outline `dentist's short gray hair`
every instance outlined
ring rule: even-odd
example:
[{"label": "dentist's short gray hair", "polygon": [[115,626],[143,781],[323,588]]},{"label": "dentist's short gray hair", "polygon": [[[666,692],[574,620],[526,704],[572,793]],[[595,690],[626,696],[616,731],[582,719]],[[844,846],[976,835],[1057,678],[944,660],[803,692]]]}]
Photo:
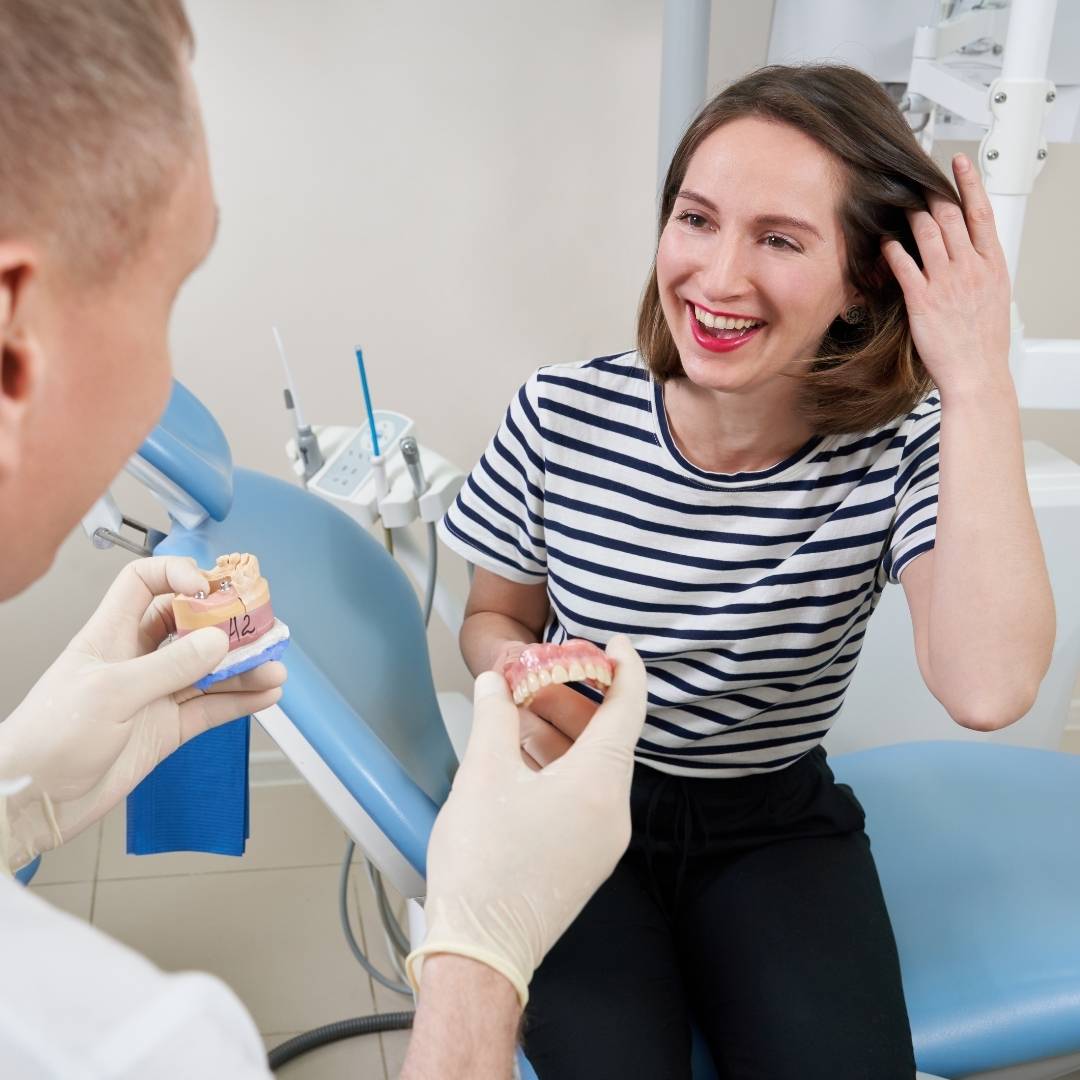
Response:
[{"label": "dentist's short gray hair", "polygon": [[191,50],[192,34],[181,0],[0,0],[0,241],[29,240],[49,246],[74,279],[103,280],[146,242],[155,214],[173,193],[184,157],[190,148],[195,108],[185,90],[184,53]]}]

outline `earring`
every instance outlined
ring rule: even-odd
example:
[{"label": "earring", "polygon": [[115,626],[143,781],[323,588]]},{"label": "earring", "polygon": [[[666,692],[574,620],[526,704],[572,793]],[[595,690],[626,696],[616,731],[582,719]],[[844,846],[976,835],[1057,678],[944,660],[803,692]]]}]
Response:
[{"label": "earring", "polygon": [[841,317],[844,322],[852,326],[860,324],[865,317],[866,312],[863,307],[856,305],[852,305],[846,309],[841,313]]}]

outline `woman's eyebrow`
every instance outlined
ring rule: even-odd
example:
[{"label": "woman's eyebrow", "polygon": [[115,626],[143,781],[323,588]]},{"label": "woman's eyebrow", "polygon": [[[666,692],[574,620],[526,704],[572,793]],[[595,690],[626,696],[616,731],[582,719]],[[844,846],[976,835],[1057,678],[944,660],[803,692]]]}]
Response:
[{"label": "woman's eyebrow", "polygon": [[804,220],[786,215],[768,214],[758,216],[754,221],[760,225],[769,225],[782,226],[808,232],[820,240],[824,240],[819,231],[811,224]]},{"label": "woman's eyebrow", "polygon": [[[769,213],[757,216],[754,220],[755,224],[761,226],[782,226],[808,232],[820,240],[824,240],[819,231],[809,222],[789,215]],[[717,207],[712,201],[698,193],[684,188],[676,197],[699,203],[717,214]]]}]

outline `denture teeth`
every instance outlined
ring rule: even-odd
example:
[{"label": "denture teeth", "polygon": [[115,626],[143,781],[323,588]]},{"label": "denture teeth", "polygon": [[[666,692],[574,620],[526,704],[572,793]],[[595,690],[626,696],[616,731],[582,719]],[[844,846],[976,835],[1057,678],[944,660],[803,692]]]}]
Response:
[{"label": "denture teeth", "polygon": [[529,672],[527,676],[527,681],[529,689],[534,693],[538,691],[541,687],[540,679],[535,672]]},{"label": "denture teeth", "polygon": [[569,669],[569,677],[570,681],[583,681],[586,677],[585,671],[581,663],[575,660],[571,662]]},{"label": "denture teeth", "polygon": [[552,677],[548,669],[541,668],[538,674],[541,686],[546,686],[550,685],[552,681]]},{"label": "denture teeth", "polygon": [[594,662],[586,662],[584,668],[587,678],[595,681],[598,677],[598,669]]},{"label": "denture teeth", "polygon": [[561,664],[555,664],[551,670],[551,677],[553,682],[558,683],[565,683],[570,681],[570,675],[566,668]]},{"label": "denture teeth", "polygon": [[513,696],[515,704],[519,705],[523,703],[527,695],[527,689],[523,683],[518,683],[514,690]]},{"label": "denture teeth", "polygon": [[609,686],[612,680],[610,671],[606,667],[598,665],[598,681],[605,686]]}]

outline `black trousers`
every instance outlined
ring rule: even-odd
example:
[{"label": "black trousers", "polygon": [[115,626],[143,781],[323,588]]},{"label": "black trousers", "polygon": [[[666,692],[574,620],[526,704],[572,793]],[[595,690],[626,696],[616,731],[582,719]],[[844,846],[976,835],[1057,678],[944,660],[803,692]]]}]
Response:
[{"label": "black trousers", "polygon": [[729,780],[674,777],[637,765],[632,790],[633,839],[626,855],[537,971],[526,1016],[524,1049],[541,1080],[690,1080],[690,1019],[700,1027],[723,1080],[913,1080],[915,1065],[895,943],[866,834],[862,809],[848,786],[836,784],[820,747],[779,772]]}]

